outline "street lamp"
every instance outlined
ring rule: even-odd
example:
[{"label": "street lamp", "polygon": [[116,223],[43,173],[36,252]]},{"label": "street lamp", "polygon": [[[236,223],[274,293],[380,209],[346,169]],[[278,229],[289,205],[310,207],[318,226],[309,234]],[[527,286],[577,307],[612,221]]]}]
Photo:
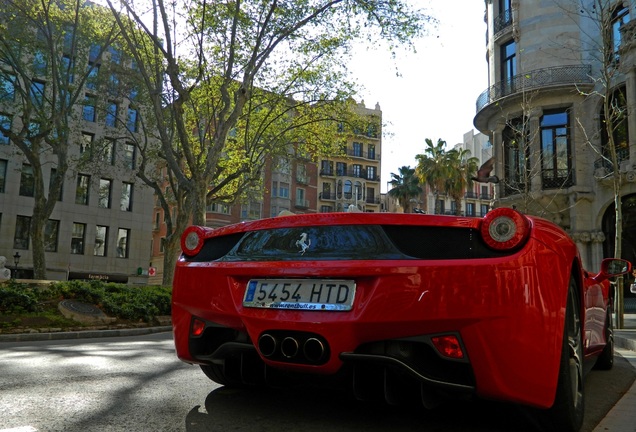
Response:
[{"label": "street lamp", "polygon": [[17,279],[17,272],[18,266],[21,256],[18,251],[13,255],[15,267],[14,270],[14,279]]}]

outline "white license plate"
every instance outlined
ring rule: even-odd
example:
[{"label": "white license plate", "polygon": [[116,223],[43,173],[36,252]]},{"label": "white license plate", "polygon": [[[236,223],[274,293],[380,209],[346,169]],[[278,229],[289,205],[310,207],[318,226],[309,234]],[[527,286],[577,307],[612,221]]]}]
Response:
[{"label": "white license plate", "polygon": [[307,279],[253,279],[248,282],[242,304],[246,307],[316,311],[347,311],[352,309],[353,302],[355,295],[356,285],[353,280]]}]

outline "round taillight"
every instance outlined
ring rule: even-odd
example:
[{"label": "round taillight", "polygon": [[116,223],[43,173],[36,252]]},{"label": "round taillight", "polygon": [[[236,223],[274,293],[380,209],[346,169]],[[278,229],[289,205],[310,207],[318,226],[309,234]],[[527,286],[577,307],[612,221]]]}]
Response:
[{"label": "round taillight", "polygon": [[497,208],[486,214],[481,226],[481,234],[483,239],[490,248],[498,250],[509,250],[517,248],[525,242],[530,232],[530,224],[527,218],[519,212],[510,208]]},{"label": "round taillight", "polygon": [[204,235],[203,231],[200,227],[196,226],[189,226],[184,232],[181,238],[181,246],[182,250],[186,255],[193,256],[199,253],[204,243]]}]

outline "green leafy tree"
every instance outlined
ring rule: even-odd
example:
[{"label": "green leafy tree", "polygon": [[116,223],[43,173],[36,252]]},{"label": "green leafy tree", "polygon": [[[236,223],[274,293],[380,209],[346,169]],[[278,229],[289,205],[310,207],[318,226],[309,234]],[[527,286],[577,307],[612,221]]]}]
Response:
[{"label": "green leafy tree", "polygon": [[419,183],[419,180],[415,173],[415,169],[408,166],[402,166],[399,170],[398,174],[391,173],[391,180],[389,183],[392,188],[388,191],[388,195],[397,199],[398,203],[403,207],[404,213],[412,213],[411,203],[411,199],[417,198],[422,194],[423,190]]},{"label": "green leafy tree", "polygon": [[[70,146],[82,140],[74,126],[85,103],[85,85],[91,80],[94,70],[88,63],[89,53],[94,45],[101,47],[94,53],[98,58],[117,36],[117,30],[113,25],[112,15],[105,8],[87,7],[87,2],[82,0],[4,0],[2,4],[2,19],[0,25],[0,105],[4,114],[12,121],[0,121],[0,132],[8,137],[17,155],[23,155],[28,164],[22,166],[32,180],[31,193],[35,199],[30,225],[34,274],[35,279],[46,279],[46,226],[60,195],[65,177],[72,161],[69,155]],[[47,189],[44,180],[52,166],[55,170]]]},{"label": "green leafy tree", "polygon": [[452,149],[446,153],[447,161],[449,168],[448,175],[446,182],[445,188],[452,199],[455,201],[456,215],[461,215],[461,203],[467,188],[472,188],[473,182],[473,178],[477,172],[479,164],[479,159],[475,157],[470,157],[470,150],[466,149]]},{"label": "green leafy tree", "polygon": [[[428,18],[420,12],[413,10],[403,0],[288,0],[284,1],[236,0],[224,1],[188,0],[181,2],[151,1],[150,16],[143,15],[149,6],[126,0],[107,0],[139,68],[139,73],[152,100],[148,115],[153,118],[160,148],[143,156],[143,167],[151,167],[154,156],[161,158],[159,163],[167,168],[167,176],[159,178],[150,169],[139,174],[155,191],[166,215],[167,232],[164,259],[164,284],[170,284],[181,233],[189,222],[205,225],[205,206],[214,202],[234,203],[248,190],[259,187],[265,157],[289,154],[291,147],[300,153],[314,156],[340,154],[337,124],[349,124],[354,130],[357,119],[352,113],[351,102],[356,90],[347,72],[348,55],[353,42],[361,39],[373,44],[382,40],[393,50],[421,35]],[[170,206],[177,208],[175,221],[171,218]]]},{"label": "green leafy tree", "polygon": [[435,204],[435,214],[439,214],[441,210],[439,199],[440,193],[446,193],[446,180],[451,174],[450,172],[451,168],[447,158],[445,147],[446,147],[446,142],[440,138],[435,145],[430,138],[425,138],[426,147],[423,154],[415,155],[418,162],[416,169],[416,173],[421,183],[428,184],[434,196]]}]

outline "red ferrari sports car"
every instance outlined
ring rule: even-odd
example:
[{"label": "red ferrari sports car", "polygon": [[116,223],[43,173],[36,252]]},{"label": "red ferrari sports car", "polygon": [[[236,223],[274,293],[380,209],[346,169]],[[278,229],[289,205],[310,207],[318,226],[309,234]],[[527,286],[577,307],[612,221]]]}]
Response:
[{"label": "red ferrari sports car", "polygon": [[612,292],[608,278],[631,271],[631,263],[617,259],[603,259],[599,274],[584,271],[576,245],[563,230],[548,221],[526,215],[509,208],[497,208],[481,218],[412,214],[366,213],[329,213],[285,216],[241,223],[216,229],[191,225],[183,234],[181,242],[183,252],[176,266],[172,304],[173,328],[177,354],[185,362],[197,364],[210,379],[223,385],[274,384],[315,381],[350,386],[357,398],[384,397],[390,404],[416,396],[429,408],[446,399],[468,395],[517,403],[538,411],[552,430],[577,431],[583,422],[584,374],[594,366],[608,369],[613,365]]}]

